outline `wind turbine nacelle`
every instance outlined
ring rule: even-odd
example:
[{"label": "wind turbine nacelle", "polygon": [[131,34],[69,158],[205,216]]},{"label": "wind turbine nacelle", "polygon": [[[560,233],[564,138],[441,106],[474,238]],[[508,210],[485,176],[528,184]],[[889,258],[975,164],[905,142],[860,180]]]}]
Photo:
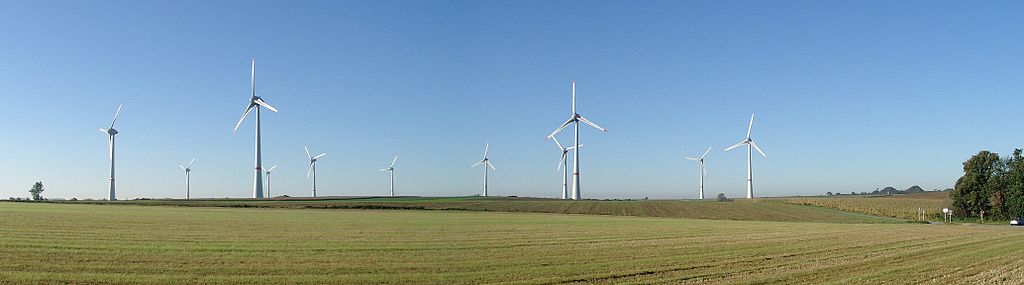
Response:
[{"label": "wind turbine nacelle", "polygon": [[110,128],[112,129],[107,129],[107,131],[106,132],[111,135],[115,135],[119,133],[118,132],[116,129]]}]

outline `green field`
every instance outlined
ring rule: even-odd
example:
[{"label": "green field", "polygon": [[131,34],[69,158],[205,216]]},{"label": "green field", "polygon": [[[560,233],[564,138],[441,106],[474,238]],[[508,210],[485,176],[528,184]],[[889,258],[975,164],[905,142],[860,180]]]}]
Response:
[{"label": "green field", "polygon": [[686,200],[614,201],[589,200],[575,201],[552,199],[524,198],[463,197],[403,197],[397,198],[306,199],[268,200],[164,200],[124,201],[115,202],[119,204],[162,206],[224,207],[244,208],[249,207],[274,208],[323,209],[371,209],[414,210],[444,210],[539,213],[605,215],[730,220],[805,222],[851,223],[902,223],[906,220],[882,217],[843,211],[821,207],[814,207],[761,199],[726,202]]},{"label": "green field", "polygon": [[942,221],[942,208],[952,208],[953,203],[946,192],[926,192],[914,194],[877,196],[843,196],[821,197],[803,197],[781,198],[770,200],[800,205],[807,205],[878,216],[912,220],[916,220],[919,216],[918,211],[923,211],[925,219]]},{"label": "green field", "polygon": [[506,283],[525,284],[594,283],[826,283],[837,284],[922,283],[941,284],[1020,283],[1024,278],[1024,230],[1002,226],[899,224],[857,224],[708,220],[670,218],[463,211],[309,209],[263,209],[21,203],[0,203],[0,283],[151,284],[340,284],[369,283],[456,284]]}]

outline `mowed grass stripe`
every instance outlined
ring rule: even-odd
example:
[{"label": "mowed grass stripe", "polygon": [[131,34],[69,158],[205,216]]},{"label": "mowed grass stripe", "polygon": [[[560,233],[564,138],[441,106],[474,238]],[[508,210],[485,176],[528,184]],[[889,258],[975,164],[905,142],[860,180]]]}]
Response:
[{"label": "mowed grass stripe", "polygon": [[679,218],[727,220],[801,222],[859,223],[900,223],[906,220],[861,214],[812,205],[803,205],[781,200],[769,199],[739,200],[732,202],[725,202],[690,200],[608,201],[593,200],[569,201],[552,199],[479,197],[427,198],[401,197],[397,198],[369,198],[306,200],[152,200],[105,202],[65,202],[74,204],[91,203],[106,205],[155,205],[162,206],[291,208],[332,209],[398,209],[485,211],[498,212],[574,214]]},{"label": "mowed grass stripe", "polygon": [[[852,282],[925,282],[933,271],[916,274],[890,274],[896,269],[877,266],[889,260],[921,259],[943,264],[951,261],[931,252],[951,250],[966,252],[958,257],[997,267],[1019,261],[1022,231],[1005,227],[940,226],[903,224],[842,224],[728,221],[601,216],[445,211],[390,211],[253,209],[71,205],[0,203],[0,240],[7,246],[0,248],[0,283],[138,283],[281,284],[367,283],[464,284],[501,283],[546,284],[569,282],[697,282],[703,279],[726,283],[767,282],[797,283],[807,279],[822,283],[849,277]],[[954,282],[996,276],[980,267],[955,271],[939,280]],[[10,217],[33,217],[33,223],[17,221]]]}]

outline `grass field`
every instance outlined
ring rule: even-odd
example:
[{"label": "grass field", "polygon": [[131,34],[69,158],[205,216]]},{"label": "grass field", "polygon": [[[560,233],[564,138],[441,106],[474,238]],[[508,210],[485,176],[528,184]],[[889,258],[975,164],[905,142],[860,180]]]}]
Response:
[{"label": "grass field", "polygon": [[771,199],[777,201],[781,201],[792,204],[816,206],[840,210],[842,211],[860,213],[877,216],[914,220],[918,219],[918,210],[923,211],[926,219],[935,220],[942,220],[942,208],[952,207],[952,201],[948,196],[948,192],[927,192],[914,194],[885,196],[843,196],[821,197],[799,197]]},{"label": "grass field", "polygon": [[115,203],[122,204],[180,206],[225,207],[310,208],[315,209],[381,209],[404,210],[453,210],[532,213],[580,214],[704,219],[759,221],[853,223],[900,223],[906,220],[874,216],[820,207],[793,204],[761,199],[727,202],[684,200],[610,201],[594,200],[572,201],[553,199],[521,198],[471,197],[391,197],[385,198],[313,199],[259,200],[162,200],[120,201]]},{"label": "grass field", "polygon": [[1024,231],[1006,226],[980,226],[901,224],[855,224],[731,221],[610,216],[451,211],[260,209],[21,203],[0,203],[0,283],[153,284],[342,284],[365,283],[462,284],[502,283],[517,284],[607,283],[755,283],[849,284],[910,283],[943,284],[1020,283],[1024,276]]}]

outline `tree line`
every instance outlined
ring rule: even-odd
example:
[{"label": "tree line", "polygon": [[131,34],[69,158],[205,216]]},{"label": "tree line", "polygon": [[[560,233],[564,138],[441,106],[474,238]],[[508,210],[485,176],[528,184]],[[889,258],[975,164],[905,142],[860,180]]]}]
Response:
[{"label": "tree line", "polygon": [[1011,156],[1002,159],[997,153],[982,150],[963,163],[963,176],[958,179],[950,196],[953,201],[954,214],[958,216],[979,217],[983,215],[988,219],[1004,219],[1019,218],[1024,216],[1024,157],[1021,149],[1015,149]]}]

